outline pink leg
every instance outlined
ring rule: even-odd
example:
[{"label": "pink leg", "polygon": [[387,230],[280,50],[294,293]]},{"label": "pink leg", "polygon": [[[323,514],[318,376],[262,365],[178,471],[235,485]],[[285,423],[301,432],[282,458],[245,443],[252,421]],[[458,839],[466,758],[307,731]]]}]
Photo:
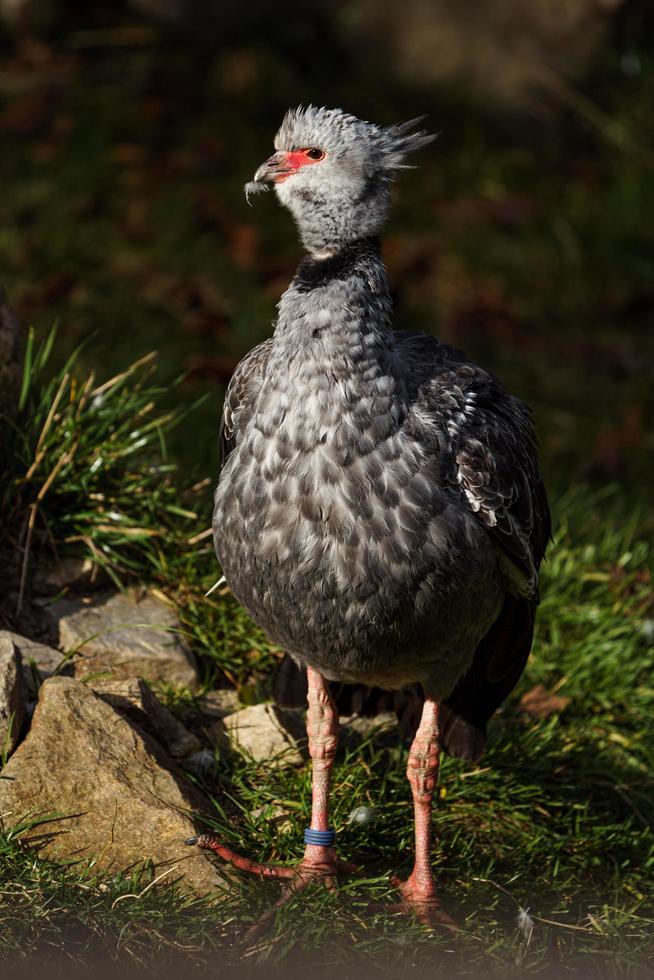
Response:
[{"label": "pink leg", "polygon": [[[308,699],[307,722],[308,745],[313,765],[311,830],[324,832],[329,829],[329,799],[331,775],[338,742],[338,714],[327,683],[320,673],[308,667]],[[226,861],[239,869],[267,878],[286,879],[290,882],[275,908],[306,886],[312,880],[321,879],[328,888],[334,888],[337,872],[350,873],[356,870],[355,866],[337,859],[334,847],[317,844],[306,844],[303,858],[295,868],[282,867],[253,861],[240,855],[223,845],[213,835],[202,835],[187,842],[213,851]],[[251,941],[259,937],[267,928],[274,915],[274,908],[246,933],[246,940]]]},{"label": "pink leg", "polygon": [[338,713],[327,683],[320,673],[311,668],[307,668],[308,688],[308,706],[306,723],[309,749],[313,765],[312,790],[312,808],[311,827],[316,830],[327,830],[331,774],[337,747],[339,730]]},{"label": "pink leg", "polygon": [[415,859],[413,871],[408,879],[403,882],[393,878],[393,884],[399,888],[403,896],[403,907],[414,910],[419,919],[427,924],[439,923],[453,927],[454,923],[442,909],[436,891],[431,864],[432,829],[431,825],[432,801],[438,777],[439,759],[438,728],[438,703],[429,698],[425,698],[421,721],[410,749],[407,768],[407,776],[411,785],[414,807],[415,835]]},{"label": "pink leg", "polygon": [[[326,832],[329,828],[329,803],[331,775],[338,742],[338,713],[327,683],[320,673],[311,668],[307,668],[308,690],[307,730],[309,751],[312,761],[312,794],[311,829]],[[333,846],[306,844],[301,869],[313,869],[313,873],[334,873],[336,858]]]}]

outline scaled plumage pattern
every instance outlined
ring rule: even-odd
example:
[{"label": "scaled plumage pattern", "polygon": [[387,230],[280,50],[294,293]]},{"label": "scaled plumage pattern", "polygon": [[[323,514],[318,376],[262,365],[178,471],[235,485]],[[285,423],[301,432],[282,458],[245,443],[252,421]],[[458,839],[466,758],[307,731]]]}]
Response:
[{"label": "scaled plumage pattern", "polygon": [[[476,760],[484,749],[486,722],[517,682],[529,653],[538,594],[538,572],[550,531],[548,506],[540,474],[530,413],[496,378],[431,336],[392,330],[390,295],[378,238],[389,209],[389,182],[409,154],[434,138],[414,128],[419,120],[384,129],[339,111],[307,107],[288,112],[275,139],[276,153],[255,173],[254,185],[273,185],[280,201],[293,213],[307,254],[281,299],[274,334],[242,359],[228,387],[221,430],[222,467],[215,497],[214,534],[217,555],[230,588],[251,615],[309,677],[309,748],[314,762],[313,829],[327,830],[328,779],[336,747],[337,719],[328,681],[341,681],[395,689],[419,682],[424,693],[423,716],[408,759],[416,818],[416,865],[408,882],[398,882],[404,902],[428,922],[447,920],[435,892],[429,859],[431,798],[436,780],[439,748]],[[268,869],[273,877],[288,876],[295,890],[317,874],[331,884],[340,866],[332,847],[309,844],[298,869]],[[243,868],[248,864],[208,837],[199,840]]]}]

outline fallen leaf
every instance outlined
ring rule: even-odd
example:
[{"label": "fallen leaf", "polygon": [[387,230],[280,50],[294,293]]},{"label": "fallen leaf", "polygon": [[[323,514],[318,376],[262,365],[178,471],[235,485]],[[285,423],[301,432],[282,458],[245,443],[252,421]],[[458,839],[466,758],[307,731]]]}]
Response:
[{"label": "fallen leaf", "polygon": [[550,693],[542,684],[538,684],[522,696],[520,703],[520,709],[534,719],[543,719],[554,713],[563,711],[570,704],[571,698]]}]

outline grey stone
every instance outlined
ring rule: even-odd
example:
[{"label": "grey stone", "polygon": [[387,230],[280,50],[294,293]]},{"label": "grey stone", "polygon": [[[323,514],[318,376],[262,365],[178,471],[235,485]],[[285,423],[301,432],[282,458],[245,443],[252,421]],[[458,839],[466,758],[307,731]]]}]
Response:
[{"label": "grey stone", "polygon": [[58,644],[65,651],[75,650],[75,676],[86,676],[90,674],[142,677],[148,681],[162,681],[194,689],[198,684],[198,675],[195,660],[180,632],[181,628],[175,610],[151,594],[140,596],[131,591],[124,593],[103,593],[88,597],[68,597],[45,607],[45,614],[58,635]]},{"label": "grey stone", "polygon": [[74,672],[73,662],[65,657],[62,652],[47,645],[10,631],[0,631],[0,640],[4,637],[9,637],[22,656],[22,672],[27,696],[30,701],[36,700],[41,682],[56,672],[65,676],[72,676]]},{"label": "grey stone", "polygon": [[49,595],[55,594],[65,589],[76,591],[86,590],[99,587],[107,582],[107,575],[100,566],[88,558],[65,558],[47,568],[37,570],[32,579],[32,587],[36,593]]},{"label": "grey stone", "polygon": [[366,716],[354,715],[339,718],[339,723],[342,728],[352,732],[355,732],[362,737],[375,736],[386,732],[390,730],[397,730],[398,724],[397,715],[391,711],[384,711],[372,716]]},{"label": "grey stone", "polygon": [[192,814],[206,810],[208,802],[186,778],[156,741],[95,694],[88,685],[72,678],[54,677],[44,682],[29,733],[4,768],[0,782],[0,812],[5,829],[29,818],[44,817],[44,821],[23,834],[22,839],[50,859],[93,860],[95,869],[114,873],[151,863],[155,876],[166,874],[165,879],[196,895],[214,892],[226,884],[202,849],[185,847],[184,841],[200,830]]},{"label": "grey stone", "polygon": [[244,708],[224,718],[223,723],[231,747],[244,752],[256,762],[266,762],[273,766],[281,767],[298,765],[303,762],[303,754],[300,747],[304,730],[304,726],[299,713],[281,710],[270,704],[260,704]]},{"label": "grey stone", "polygon": [[401,736],[398,727],[398,719],[395,712],[387,711],[371,717],[354,715],[340,718],[340,741],[344,748],[351,749],[358,748],[363,741],[371,740],[380,747],[390,747],[396,745]]},{"label": "grey stone", "polygon": [[0,636],[0,759],[8,757],[14,751],[19,739],[24,717],[24,700],[21,657],[20,652],[8,633],[4,632]]},{"label": "grey stone", "polygon": [[207,692],[202,698],[198,699],[198,705],[200,712],[212,720],[225,718],[227,716],[235,713],[241,709],[237,691],[233,689],[220,689]]},{"label": "grey stone", "polygon": [[219,689],[198,697],[191,703],[186,703],[180,707],[180,716],[187,728],[201,735],[203,739],[220,748],[229,748],[229,743],[227,739],[223,722],[224,718],[240,709],[240,705],[237,692],[232,689]]},{"label": "grey stone", "polygon": [[143,680],[139,678],[101,678],[87,682],[97,695],[126,717],[133,720],[162,743],[173,758],[183,759],[201,750],[201,744],[198,738],[186,729],[184,725],[162,704]]}]

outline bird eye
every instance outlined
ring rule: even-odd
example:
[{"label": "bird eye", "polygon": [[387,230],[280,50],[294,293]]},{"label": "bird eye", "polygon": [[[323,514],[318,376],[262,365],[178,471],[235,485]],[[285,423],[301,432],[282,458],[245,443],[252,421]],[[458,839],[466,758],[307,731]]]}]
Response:
[{"label": "bird eye", "polygon": [[325,155],[324,151],[317,148],[308,148],[303,151],[306,157],[307,157],[313,161],[319,161],[323,159]]}]

